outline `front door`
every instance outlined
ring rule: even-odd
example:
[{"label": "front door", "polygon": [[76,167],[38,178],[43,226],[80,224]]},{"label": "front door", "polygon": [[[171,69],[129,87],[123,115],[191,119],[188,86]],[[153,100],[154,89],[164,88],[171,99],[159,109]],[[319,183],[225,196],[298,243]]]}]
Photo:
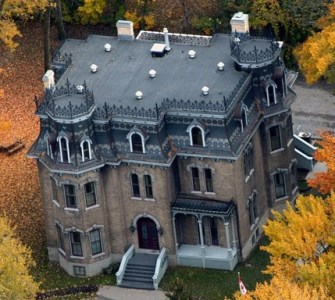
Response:
[{"label": "front door", "polygon": [[150,249],[155,250],[159,250],[159,245],[157,229],[155,222],[149,218],[140,218],[137,222],[137,227],[139,243],[139,248]]}]

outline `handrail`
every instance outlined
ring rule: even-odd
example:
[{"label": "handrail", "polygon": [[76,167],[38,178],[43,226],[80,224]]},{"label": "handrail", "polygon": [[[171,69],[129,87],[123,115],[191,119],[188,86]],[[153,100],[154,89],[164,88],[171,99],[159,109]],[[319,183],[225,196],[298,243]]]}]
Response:
[{"label": "handrail", "polygon": [[119,269],[115,275],[116,275],[117,283],[117,285],[120,285],[122,281],[125,271],[126,267],[128,262],[135,253],[135,248],[134,244],[132,244],[123,256],[121,261]]},{"label": "handrail", "polygon": [[158,257],[156,263],[155,272],[152,278],[153,280],[153,284],[155,289],[157,290],[160,282],[164,275],[167,268],[167,250],[164,246]]}]

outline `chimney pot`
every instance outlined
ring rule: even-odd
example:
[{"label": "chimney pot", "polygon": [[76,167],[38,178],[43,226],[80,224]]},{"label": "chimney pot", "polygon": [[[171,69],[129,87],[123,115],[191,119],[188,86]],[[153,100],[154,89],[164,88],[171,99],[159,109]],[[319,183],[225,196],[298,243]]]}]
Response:
[{"label": "chimney pot", "polygon": [[249,27],[248,14],[244,14],[243,12],[238,12],[234,14],[234,15],[231,19],[230,23],[231,25],[232,33],[236,33],[234,32],[241,33],[248,33],[249,31]]}]

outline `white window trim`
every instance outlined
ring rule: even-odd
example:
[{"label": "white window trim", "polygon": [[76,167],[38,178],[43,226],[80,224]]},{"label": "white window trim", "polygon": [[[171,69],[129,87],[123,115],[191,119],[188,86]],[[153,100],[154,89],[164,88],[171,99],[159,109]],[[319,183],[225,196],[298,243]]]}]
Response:
[{"label": "white window trim", "polygon": [[[91,256],[92,258],[95,257],[101,256],[105,254],[104,250],[104,246],[102,233],[104,226],[102,225],[93,225],[93,226],[89,228],[86,232],[87,233],[90,247]],[[92,253],[91,242],[91,238],[90,233],[94,230],[99,230],[100,239],[101,247],[101,252],[93,255]]]},{"label": "white window trim", "polygon": [[60,158],[61,162],[64,162],[63,157],[63,152],[61,144],[61,140],[64,139],[65,139],[66,143],[66,149],[68,156],[67,154],[68,158],[68,161],[66,162],[71,163],[70,153],[69,144],[68,138],[63,135],[60,136],[58,136],[57,139],[58,144],[60,152]]},{"label": "white window trim", "polygon": [[85,208],[85,211],[90,211],[88,210],[94,209],[100,207],[100,204],[97,203],[97,204],[90,206]]},{"label": "white window trim", "polygon": [[267,106],[270,106],[269,90],[270,87],[273,88],[274,98],[274,104],[275,104],[279,103],[277,102],[276,93],[276,85],[272,83],[270,84],[266,87],[267,104]]},{"label": "white window trim", "polygon": [[60,208],[60,204],[55,200],[54,199],[52,200],[55,205],[59,208]]},{"label": "white window trim", "polygon": [[135,134],[139,135],[141,137],[142,147],[142,153],[146,153],[145,144],[145,139],[143,135],[139,132],[137,131],[133,131],[135,132],[130,133],[128,137],[129,142],[130,146],[130,152],[133,153],[133,147],[132,140],[132,136]]},{"label": "white window trim", "polygon": [[[97,190],[96,188],[97,182],[94,180],[86,182],[82,186],[84,191],[85,205],[86,206],[85,210],[99,206],[97,197]],[[94,185],[94,192],[95,196],[96,204],[95,204],[91,206],[87,206],[85,187],[86,184],[92,183],[93,181]]]},{"label": "white window trim", "polygon": [[[275,202],[280,201],[281,201],[288,198],[287,184],[286,181],[286,173],[284,172],[275,172],[271,174],[272,178],[274,194]],[[276,195],[276,185],[275,181],[274,176],[278,174],[282,174],[283,175],[283,179],[285,194],[284,196],[277,198]]]},{"label": "white window trim", "polygon": [[81,150],[82,162],[85,162],[84,151],[84,147],[83,147],[85,142],[89,143],[88,144],[89,156],[88,160],[91,160],[92,158],[92,152],[91,148],[92,142],[90,139],[86,139],[81,141],[80,146]]},{"label": "white window trim", "polygon": [[205,131],[201,126],[197,125],[193,125],[189,127],[188,130],[190,142],[191,147],[192,146],[194,145],[192,136],[192,132],[193,128],[199,128],[201,132],[202,138],[202,147],[206,147],[205,138]]},{"label": "white window trim", "polygon": [[75,212],[79,212],[79,209],[78,208],[74,208],[64,207],[64,210],[67,211]]}]

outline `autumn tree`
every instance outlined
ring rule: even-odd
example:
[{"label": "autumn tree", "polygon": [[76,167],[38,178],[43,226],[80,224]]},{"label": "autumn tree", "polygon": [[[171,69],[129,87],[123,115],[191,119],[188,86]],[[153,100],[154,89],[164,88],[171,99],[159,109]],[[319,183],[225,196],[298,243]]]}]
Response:
[{"label": "autumn tree", "polygon": [[31,251],[26,247],[16,238],[14,233],[4,217],[0,217],[0,292],[0,299],[13,300],[21,299],[22,300],[35,299],[35,296],[39,289],[39,285],[34,281],[28,270],[34,263],[31,257]]},{"label": "autumn tree", "polygon": [[[265,285],[261,285],[255,290],[256,296],[258,288],[265,290],[274,291],[280,280],[284,278],[288,284],[297,285],[296,289],[303,291],[306,286],[306,292],[312,295],[317,291],[324,294],[329,297],[335,297],[335,278],[333,274],[335,266],[335,193],[333,193],[325,199],[311,195],[309,196],[300,196],[297,200],[295,208],[288,204],[286,209],[281,213],[273,211],[274,220],[269,220],[265,227],[265,234],[270,238],[270,244],[262,248],[270,253],[270,259],[271,263],[267,268],[266,272],[272,275],[276,280],[272,279],[270,283]],[[269,298],[256,298],[253,299],[271,299]]]},{"label": "autumn tree", "polygon": [[305,76],[307,82],[311,84],[316,82],[322,77],[326,78],[328,82],[333,83],[335,82],[335,0],[328,7],[328,13],[318,20],[317,24],[321,31],[315,33],[302,44],[296,48],[294,53],[298,61],[299,67],[302,72]]},{"label": "autumn tree", "polygon": [[0,39],[5,45],[11,49],[14,49],[18,44],[14,41],[15,37],[21,36],[20,30],[17,25],[17,20],[24,20],[32,17],[38,13],[44,11],[48,4],[48,0],[0,0]]},{"label": "autumn tree", "polygon": [[314,154],[314,157],[317,161],[322,162],[326,165],[327,169],[325,172],[318,172],[314,173],[314,177],[308,180],[308,184],[312,187],[318,189],[320,192],[325,194],[335,190],[335,155],[334,157],[335,149],[335,136],[329,132],[325,132],[321,134],[322,139],[319,141],[320,147],[318,147]]}]

